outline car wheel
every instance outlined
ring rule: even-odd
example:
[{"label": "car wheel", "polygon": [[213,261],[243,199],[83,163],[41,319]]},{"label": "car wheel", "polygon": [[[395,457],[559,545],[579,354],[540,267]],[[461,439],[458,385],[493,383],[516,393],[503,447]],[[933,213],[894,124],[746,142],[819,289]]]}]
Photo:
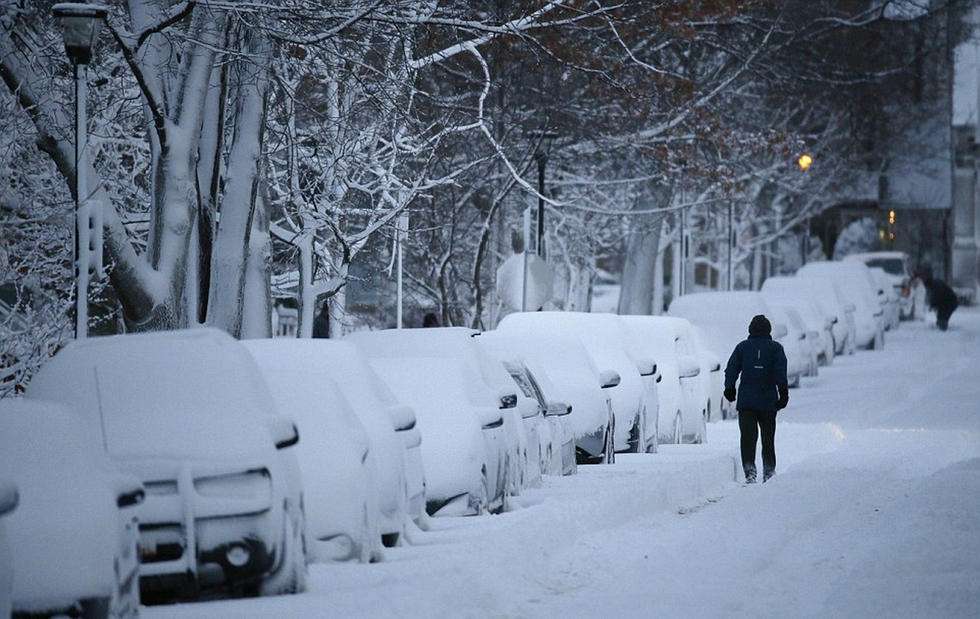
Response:
[{"label": "car wheel", "polygon": [[615,428],[615,418],[612,418],[607,426],[602,463],[605,464],[611,464],[615,463],[615,440],[614,436]]},{"label": "car wheel", "polygon": [[673,431],[672,444],[681,444],[683,436],[683,427],[682,416],[679,411],[675,416]]},{"label": "car wheel", "polygon": [[645,417],[646,419],[645,409],[641,409],[638,413],[629,441],[629,447],[628,451],[631,453],[643,453],[645,450]]},{"label": "car wheel", "polygon": [[278,595],[299,593],[306,590],[306,560],[303,548],[304,543],[301,523],[299,531],[288,513],[284,517],[284,531],[280,551],[284,554],[277,570],[262,582],[260,595]]}]

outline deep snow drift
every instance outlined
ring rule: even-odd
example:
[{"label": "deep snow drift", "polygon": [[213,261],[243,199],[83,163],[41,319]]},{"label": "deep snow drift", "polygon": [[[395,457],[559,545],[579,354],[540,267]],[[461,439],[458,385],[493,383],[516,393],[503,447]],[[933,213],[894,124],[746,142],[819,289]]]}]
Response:
[{"label": "deep snow drift", "polygon": [[144,609],[149,617],[469,616],[759,616],[975,616],[980,605],[980,311],[959,310],[946,334],[922,323],[906,324],[887,336],[885,350],[841,357],[793,392],[777,428],[777,478],[765,485],[742,487],[732,481],[738,435],[734,422],[710,423],[708,446],[665,446],[660,454],[620,457],[616,465],[581,467],[579,476],[545,479],[543,486],[520,497],[525,507],[501,516],[436,520],[433,531],[416,536],[416,545],[387,550],[384,564],[311,566],[311,591],[304,595]]}]

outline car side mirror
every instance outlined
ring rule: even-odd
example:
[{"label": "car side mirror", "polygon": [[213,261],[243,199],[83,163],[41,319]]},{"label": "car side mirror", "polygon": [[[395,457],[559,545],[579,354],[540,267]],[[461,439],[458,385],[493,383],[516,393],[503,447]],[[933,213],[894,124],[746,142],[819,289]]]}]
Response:
[{"label": "car side mirror", "polygon": [[499,409],[509,409],[516,408],[518,403],[518,396],[514,393],[504,393],[499,396]]},{"label": "car side mirror", "polygon": [[416,417],[414,411],[410,406],[404,405],[394,405],[387,408],[388,416],[392,421],[396,432],[411,430],[416,424]]},{"label": "car side mirror", "polygon": [[643,358],[637,361],[637,365],[640,375],[644,377],[656,374],[657,370],[657,364],[651,359],[647,358]]},{"label": "car side mirror", "polygon": [[572,411],[572,406],[565,402],[558,401],[554,402],[549,402],[545,410],[545,415],[550,416],[562,416],[570,414]]},{"label": "car side mirror", "polygon": [[782,323],[777,323],[773,326],[772,335],[772,339],[779,339],[783,338],[787,336],[788,332],[786,325]]},{"label": "car side mirror", "polygon": [[19,503],[19,494],[17,486],[11,482],[0,483],[0,516],[3,516],[15,510]]},{"label": "car side mirror", "polygon": [[600,372],[599,379],[601,388],[606,389],[618,386],[621,382],[621,378],[620,374],[613,370],[605,370]]},{"label": "car side mirror", "polygon": [[691,378],[699,375],[701,369],[697,359],[691,356],[685,356],[680,359],[679,368],[679,378]]},{"label": "car side mirror", "polygon": [[269,419],[267,424],[273,439],[276,449],[281,450],[296,445],[300,439],[297,425],[291,420],[283,417],[275,416]]}]

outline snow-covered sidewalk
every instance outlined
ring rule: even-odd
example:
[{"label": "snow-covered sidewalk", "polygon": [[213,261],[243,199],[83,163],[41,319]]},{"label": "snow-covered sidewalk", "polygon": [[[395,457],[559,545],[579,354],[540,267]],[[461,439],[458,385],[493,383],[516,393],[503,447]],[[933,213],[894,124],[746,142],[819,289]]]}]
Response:
[{"label": "snow-covered sidewalk", "polygon": [[385,563],[370,565],[318,565],[311,567],[311,590],[303,595],[144,609],[150,617],[437,616],[769,616],[976,616],[980,601],[980,312],[960,310],[946,334],[920,323],[907,324],[888,338],[885,351],[840,358],[803,388],[792,391],[790,407],[781,414],[777,432],[778,475],[768,484],[743,488],[733,481],[738,438],[737,426],[730,421],[709,426],[709,446],[664,447],[658,455],[625,457],[612,467],[582,467],[576,477],[549,480],[520,499],[525,507],[497,517],[439,520],[411,546],[390,550]]}]

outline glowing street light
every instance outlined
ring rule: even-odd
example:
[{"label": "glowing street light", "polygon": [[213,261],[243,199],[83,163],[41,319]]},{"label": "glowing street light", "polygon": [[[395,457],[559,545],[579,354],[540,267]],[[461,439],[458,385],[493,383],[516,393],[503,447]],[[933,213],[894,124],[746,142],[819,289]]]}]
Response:
[{"label": "glowing street light", "polygon": [[805,172],[810,168],[813,162],[813,159],[811,155],[804,153],[798,158],[797,163],[801,170]]}]

